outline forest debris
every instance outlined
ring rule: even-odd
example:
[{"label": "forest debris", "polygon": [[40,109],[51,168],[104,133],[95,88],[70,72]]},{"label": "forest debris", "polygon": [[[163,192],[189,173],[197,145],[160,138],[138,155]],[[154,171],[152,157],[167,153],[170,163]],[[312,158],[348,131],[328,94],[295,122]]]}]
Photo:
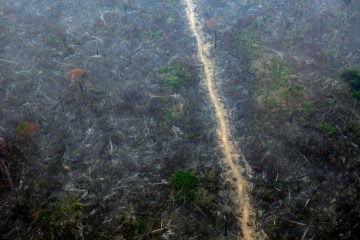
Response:
[{"label": "forest debris", "polygon": [[5,159],[1,158],[0,161],[0,168],[1,166],[0,171],[1,169],[0,173],[3,172],[6,176],[10,187],[13,192],[16,199],[18,198],[17,195],[16,189],[15,189],[12,177],[7,165],[5,162]]},{"label": "forest debris", "polygon": [[354,180],[358,182],[359,185],[360,183],[360,178],[356,172],[354,172],[350,175],[352,175]]},{"label": "forest debris", "polygon": [[302,226],[306,226],[306,224],[300,222],[289,220],[289,222]]},{"label": "forest debris", "polygon": [[356,227],[358,227],[360,223],[355,224],[352,228],[353,231]]},{"label": "forest debris", "polygon": [[6,62],[9,63],[15,63],[15,61],[6,60],[4,59],[0,59],[0,61]]},{"label": "forest debris", "polygon": [[145,236],[152,235],[160,235],[167,231],[168,229],[168,227],[164,226],[166,227],[162,227],[158,229],[156,229],[144,234],[136,236],[136,237],[133,238],[135,239],[141,239]]},{"label": "forest debris", "polygon": [[71,170],[70,166],[68,165],[64,165],[63,168],[66,172],[67,171]]},{"label": "forest debris", "polygon": [[205,215],[205,214],[200,208],[200,207],[195,204],[191,207],[194,209],[194,210],[200,212],[204,217]]},{"label": "forest debris", "polygon": [[304,232],[302,237],[301,240],[304,240],[308,232],[309,228],[310,227],[307,227]]},{"label": "forest debris", "polygon": [[309,176],[309,174],[303,174],[305,175],[296,176],[288,178],[288,182],[289,181],[296,179],[304,178]]}]

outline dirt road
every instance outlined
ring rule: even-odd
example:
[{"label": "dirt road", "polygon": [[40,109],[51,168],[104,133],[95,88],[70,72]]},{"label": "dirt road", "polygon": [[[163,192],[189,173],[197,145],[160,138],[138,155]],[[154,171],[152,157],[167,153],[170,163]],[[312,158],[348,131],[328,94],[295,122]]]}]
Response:
[{"label": "dirt road", "polygon": [[234,209],[236,211],[241,231],[238,235],[238,239],[244,239],[248,240],[255,239],[265,239],[259,235],[261,234],[255,232],[254,213],[250,203],[249,192],[249,184],[246,178],[241,174],[244,170],[239,164],[235,164],[233,161],[239,158],[239,154],[235,153],[233,144],[231,140],[231,135],[227,119],[227,114],[223,105],[220,101],[220,97],[213,80],[215,67],[211,54],[212,44],[205,39],[202,29],[202,26],[195,13],[196,5],[193,0],[184,0],[186,8],[186,13],[188,22],[190,29],[196,40],[197,50],[197,55],[198,59],[203,66],[204,81],[206,85],[211,103],[213,106],[217,122],[217,133],[224,157],[223,161],[224,165],[228,166],[230,170],[227,181],[232,182],[236,187],[236,199],[233,199],[238,209]]}]

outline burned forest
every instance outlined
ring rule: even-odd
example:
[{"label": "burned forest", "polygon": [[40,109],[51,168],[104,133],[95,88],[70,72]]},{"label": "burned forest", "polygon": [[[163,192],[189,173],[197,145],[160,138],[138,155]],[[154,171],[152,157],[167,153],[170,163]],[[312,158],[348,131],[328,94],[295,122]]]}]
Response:
[{"label": "burned forest", "polygon": [[0,239],[9,240],[69,240],[187,240],[191,239],[218,240],[355,240],[360,239],[360,34],[360,0],[127,0],[0,0]]}]

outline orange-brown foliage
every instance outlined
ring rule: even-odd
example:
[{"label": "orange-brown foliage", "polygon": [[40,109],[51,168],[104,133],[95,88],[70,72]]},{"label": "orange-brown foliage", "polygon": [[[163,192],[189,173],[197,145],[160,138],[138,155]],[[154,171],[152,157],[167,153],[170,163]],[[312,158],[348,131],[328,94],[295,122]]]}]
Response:
[{"label": "orange-brown foliage", "polygon": [[67,76],[72,79],[75,80],[80,80],[87,77],[87,72],[83,69],[79,68],[75,68],[73,69],[68,72],[67,71]]},{"label": "orange-brown foliage", "polygon": [[16,138],[22,140],[26,138],[27,137],[31,137],[37,130],[38,132],[39,127],[35,124],[31,122],[25,122],[21,124],[15,129],[16,133]]},{"label": "orange-brown foliage", "polygon": [[213,29],[213,28],[218,26],[223,22],[223,18],[222,17],[218,17],[216,18],[212,17],[206,22],[206,26],[211,29]]},{"label": "orange-brown foliage", "polygon": [[208,28],[213,28],[216,23],[216,20],[214,18],[210,18],[207,22],[207,24],[206,24]]}]

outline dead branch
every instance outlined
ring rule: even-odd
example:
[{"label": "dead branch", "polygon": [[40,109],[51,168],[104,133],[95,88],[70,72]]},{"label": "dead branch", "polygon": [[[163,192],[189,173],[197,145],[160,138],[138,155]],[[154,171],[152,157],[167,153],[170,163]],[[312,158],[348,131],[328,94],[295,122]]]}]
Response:
[{"label": "dead branch", "polygon": [[307,199],[307,200],[304,207],[305,209],[307,207],[311,200],[312,199]]},{"label": "dead branch", "polygon": [[307,177],[310,175],[308,174],[303,174],[305,175],[296,176],[288,178],[287,181],[292,181],[290,180],[298,179],[302,178]]},{"label": "dead branch", "polygon": [[149,235],[160,235],[167,231],[168,229],[169,228],[165,226],[165,227],[160,228],[144,234],[136,236],[134,239],[143,239],[141,238]]},{"label": "dead branch", "polygon": [[4,59],[0,59],[0,61],[10,63],[15,63],[15,61],[6,60]]},{"label": "dead branch", "polygon": [[309,227],[307,227],[304,232],[302,237],[301,240],[304,240],[306,236],[309,229]]},{"label": "dead branch", "polygon": [[7,166],[6,167],[5,160],[1,158],[0,160],[0,164],[1,168],[5,174],[8,180],[10,187],[13,192],[16,199],[17,199],[17,195],[14,185],[13,180]]},{"label": "dead branch", "polygon": [[306,226],[306,224],[300,222],[289,220],[289,222],[302,226]]},{"label": "dead branch", "polygon": [[200,209],[200,207],[195,204],[191,207],[194,209],[194,210],[199,212],[204,216],[205,216],[204,212]]}]

